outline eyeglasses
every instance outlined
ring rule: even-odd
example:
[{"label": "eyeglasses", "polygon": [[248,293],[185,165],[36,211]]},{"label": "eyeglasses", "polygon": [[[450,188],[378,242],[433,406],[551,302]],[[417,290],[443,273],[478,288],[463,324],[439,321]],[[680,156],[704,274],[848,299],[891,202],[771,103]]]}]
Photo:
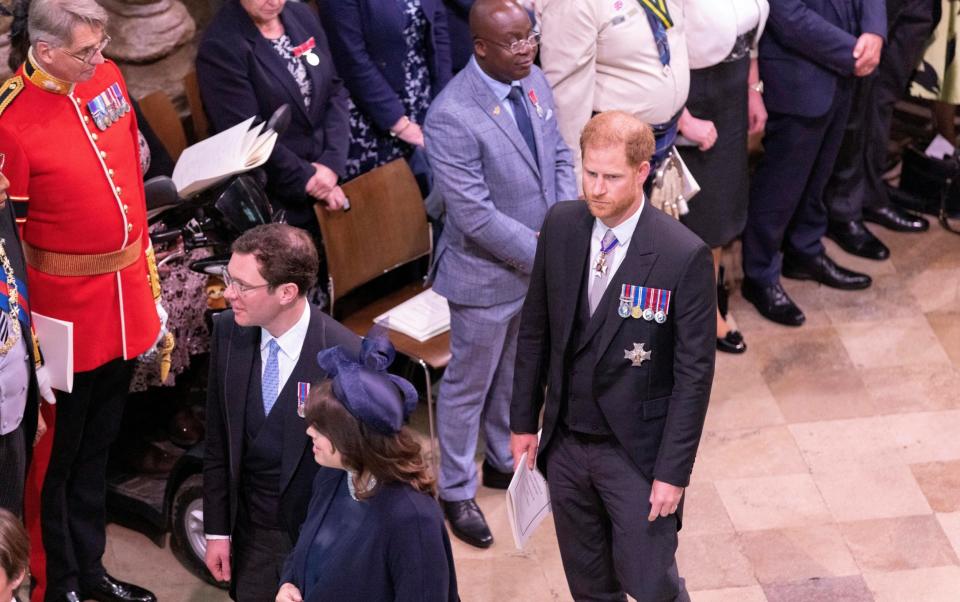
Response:
[{"label": "eyeglasses", "polygon": [[63,53],[85,64],[91,64],[95,57],[104,50],[111,41],[111,36],[105,35],[104,37],[96,46],[85,49],[83,55],[76,54],[61,48],[60,49]]},{"label": "eyeglasses", "polygon": [[251,291],[270,286],[268,282],[260,285],[249,285],[239,282],[230,275],[228,271],[224,270],[221,274],[225,284],[225,288],[234,288],[238,295],[244,296]]},{"label": "eyeglasses", "polygon": [[528,37],[528,38],[516,40],[509,44],[500,43],[486,38],[479,38],[498,46],[509,50],[512,54],[517,55],[522,53],[529,49],[533,49],[537,48],[540,42],[541,36],[540,32],[535,32]]}]

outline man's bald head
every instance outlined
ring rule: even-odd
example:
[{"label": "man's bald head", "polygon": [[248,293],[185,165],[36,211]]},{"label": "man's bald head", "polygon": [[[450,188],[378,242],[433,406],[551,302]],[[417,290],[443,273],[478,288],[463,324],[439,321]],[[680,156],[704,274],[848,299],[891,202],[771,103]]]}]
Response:
[{"label": "man's bald head", "polygon": [[529,25],[529,18],[525,10],[514,0],[478,0],[472,5],[469,15],[469,28],[473,38],[487,38],[501,32],[503,24],[508,24],[513,20],[525,20]]},{"label": "man's bald head", "polygon": [[[529,75],[537,49],[535,44],[523,43],[532,36],[532,24],[526,10],[514,0],[477,0],[471,8],[469,16],[469,25],[474,44],[474,54],[477,62],[484,72],[499,81],[506,83],[520,80]],[[509,48],[519,43],[516,54]]]}]

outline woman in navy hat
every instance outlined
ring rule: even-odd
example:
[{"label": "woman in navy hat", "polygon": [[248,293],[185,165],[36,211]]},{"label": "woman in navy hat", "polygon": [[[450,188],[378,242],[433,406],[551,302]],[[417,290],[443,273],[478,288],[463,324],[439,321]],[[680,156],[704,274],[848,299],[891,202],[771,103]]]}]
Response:
[{"label": "woman in navy hat", "polygon": [[413,433],[404,424],[417,403],[417,391],[408,381],[385,372],[396,353],[384,334],[371,334],[364,340],[359,364],[338,347],[319,353],[318,362],[331,378],[312,388],[304,411],[315,459],[322,467],[315,480],[313,498],[295,548],[286,563],[276,602],[336,600],[444,602],[458,600],[453,558],[440,507],[434,498],[435,482]]}]

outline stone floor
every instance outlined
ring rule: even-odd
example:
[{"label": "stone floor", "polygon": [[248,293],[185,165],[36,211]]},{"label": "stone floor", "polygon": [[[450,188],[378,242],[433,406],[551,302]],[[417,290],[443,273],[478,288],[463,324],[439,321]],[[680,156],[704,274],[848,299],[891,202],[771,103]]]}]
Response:
[{"label": "stone floor", "polygon": [[[788,291],[807,313],[808,323],[797,330],[764,321],[737,295],[730,302],[750,347],[744,356],[721,355],[705,432],[686,505],[685,526],[680,536],[679,563],[695,602],[814,602],[818,601],[955,602],[960,598],[960,240],[935,225],[928,234],[906,235],[875,229],[893,251],[893,260],[879,263],[851,258],[831,246],[831,255],[874,276],[876,285],[864,292],[844,293],[803,282],[785,281]],[[569,600],[551,522],[544,523],[525,552],[516,551],[509,531],[502,492],[483,489],[478,497],[498,541],[485,552],[454,542],[461,596],[468,602]],[[132,577],[153,588],[164,602],[227,600],[226,596],[191,577],[168,552],[137,533],[111,525],[106,563],[117,576]]]}]

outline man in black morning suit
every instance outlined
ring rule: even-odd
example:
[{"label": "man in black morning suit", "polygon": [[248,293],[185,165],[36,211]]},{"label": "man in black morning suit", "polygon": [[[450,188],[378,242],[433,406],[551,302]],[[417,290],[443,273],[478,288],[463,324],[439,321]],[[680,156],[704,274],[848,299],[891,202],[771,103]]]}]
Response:
[{"label": "man in black morning suit", "polygon": [[[645,203],[642,189],[655,143],[650,128],[629,114],[613,111],[594,116],[582,132],[584,201],[563,202],[550,209],[540,234],[529,291],[522,312],[511,414],[512,449],[516,463],[526,451],[547,477],[561,555],[571,593],[576,600],[624,600],[626,592],[640,602],[688,599],[674,562],[684,487],[688,484],[702,430],[713,377],[715,353],[715,294],[710,250],[679,222]],[[536,441],[543,408],[542,439]]]},{"label": "man in black morning suit", "polygon": [[306,294],[315,284],[319,257],[310,236],[304,230],[283,224],[271,224],[251,229],[235,241],[225,278],[232,310],[221,314],[215,322],[208,387],[207,420],[204,466],[204,528],[207,539],[206,565],[216,579],[231,582],[231,596],[241,602],[261,602],[275,599],[284,562],[298,536],[311,497],[313,481],[317,468],[298,403],[304,401],[309,386],[327,377],[315,361],[319,351],[339,345],[359,353],[359,338],[306,300]]}]

